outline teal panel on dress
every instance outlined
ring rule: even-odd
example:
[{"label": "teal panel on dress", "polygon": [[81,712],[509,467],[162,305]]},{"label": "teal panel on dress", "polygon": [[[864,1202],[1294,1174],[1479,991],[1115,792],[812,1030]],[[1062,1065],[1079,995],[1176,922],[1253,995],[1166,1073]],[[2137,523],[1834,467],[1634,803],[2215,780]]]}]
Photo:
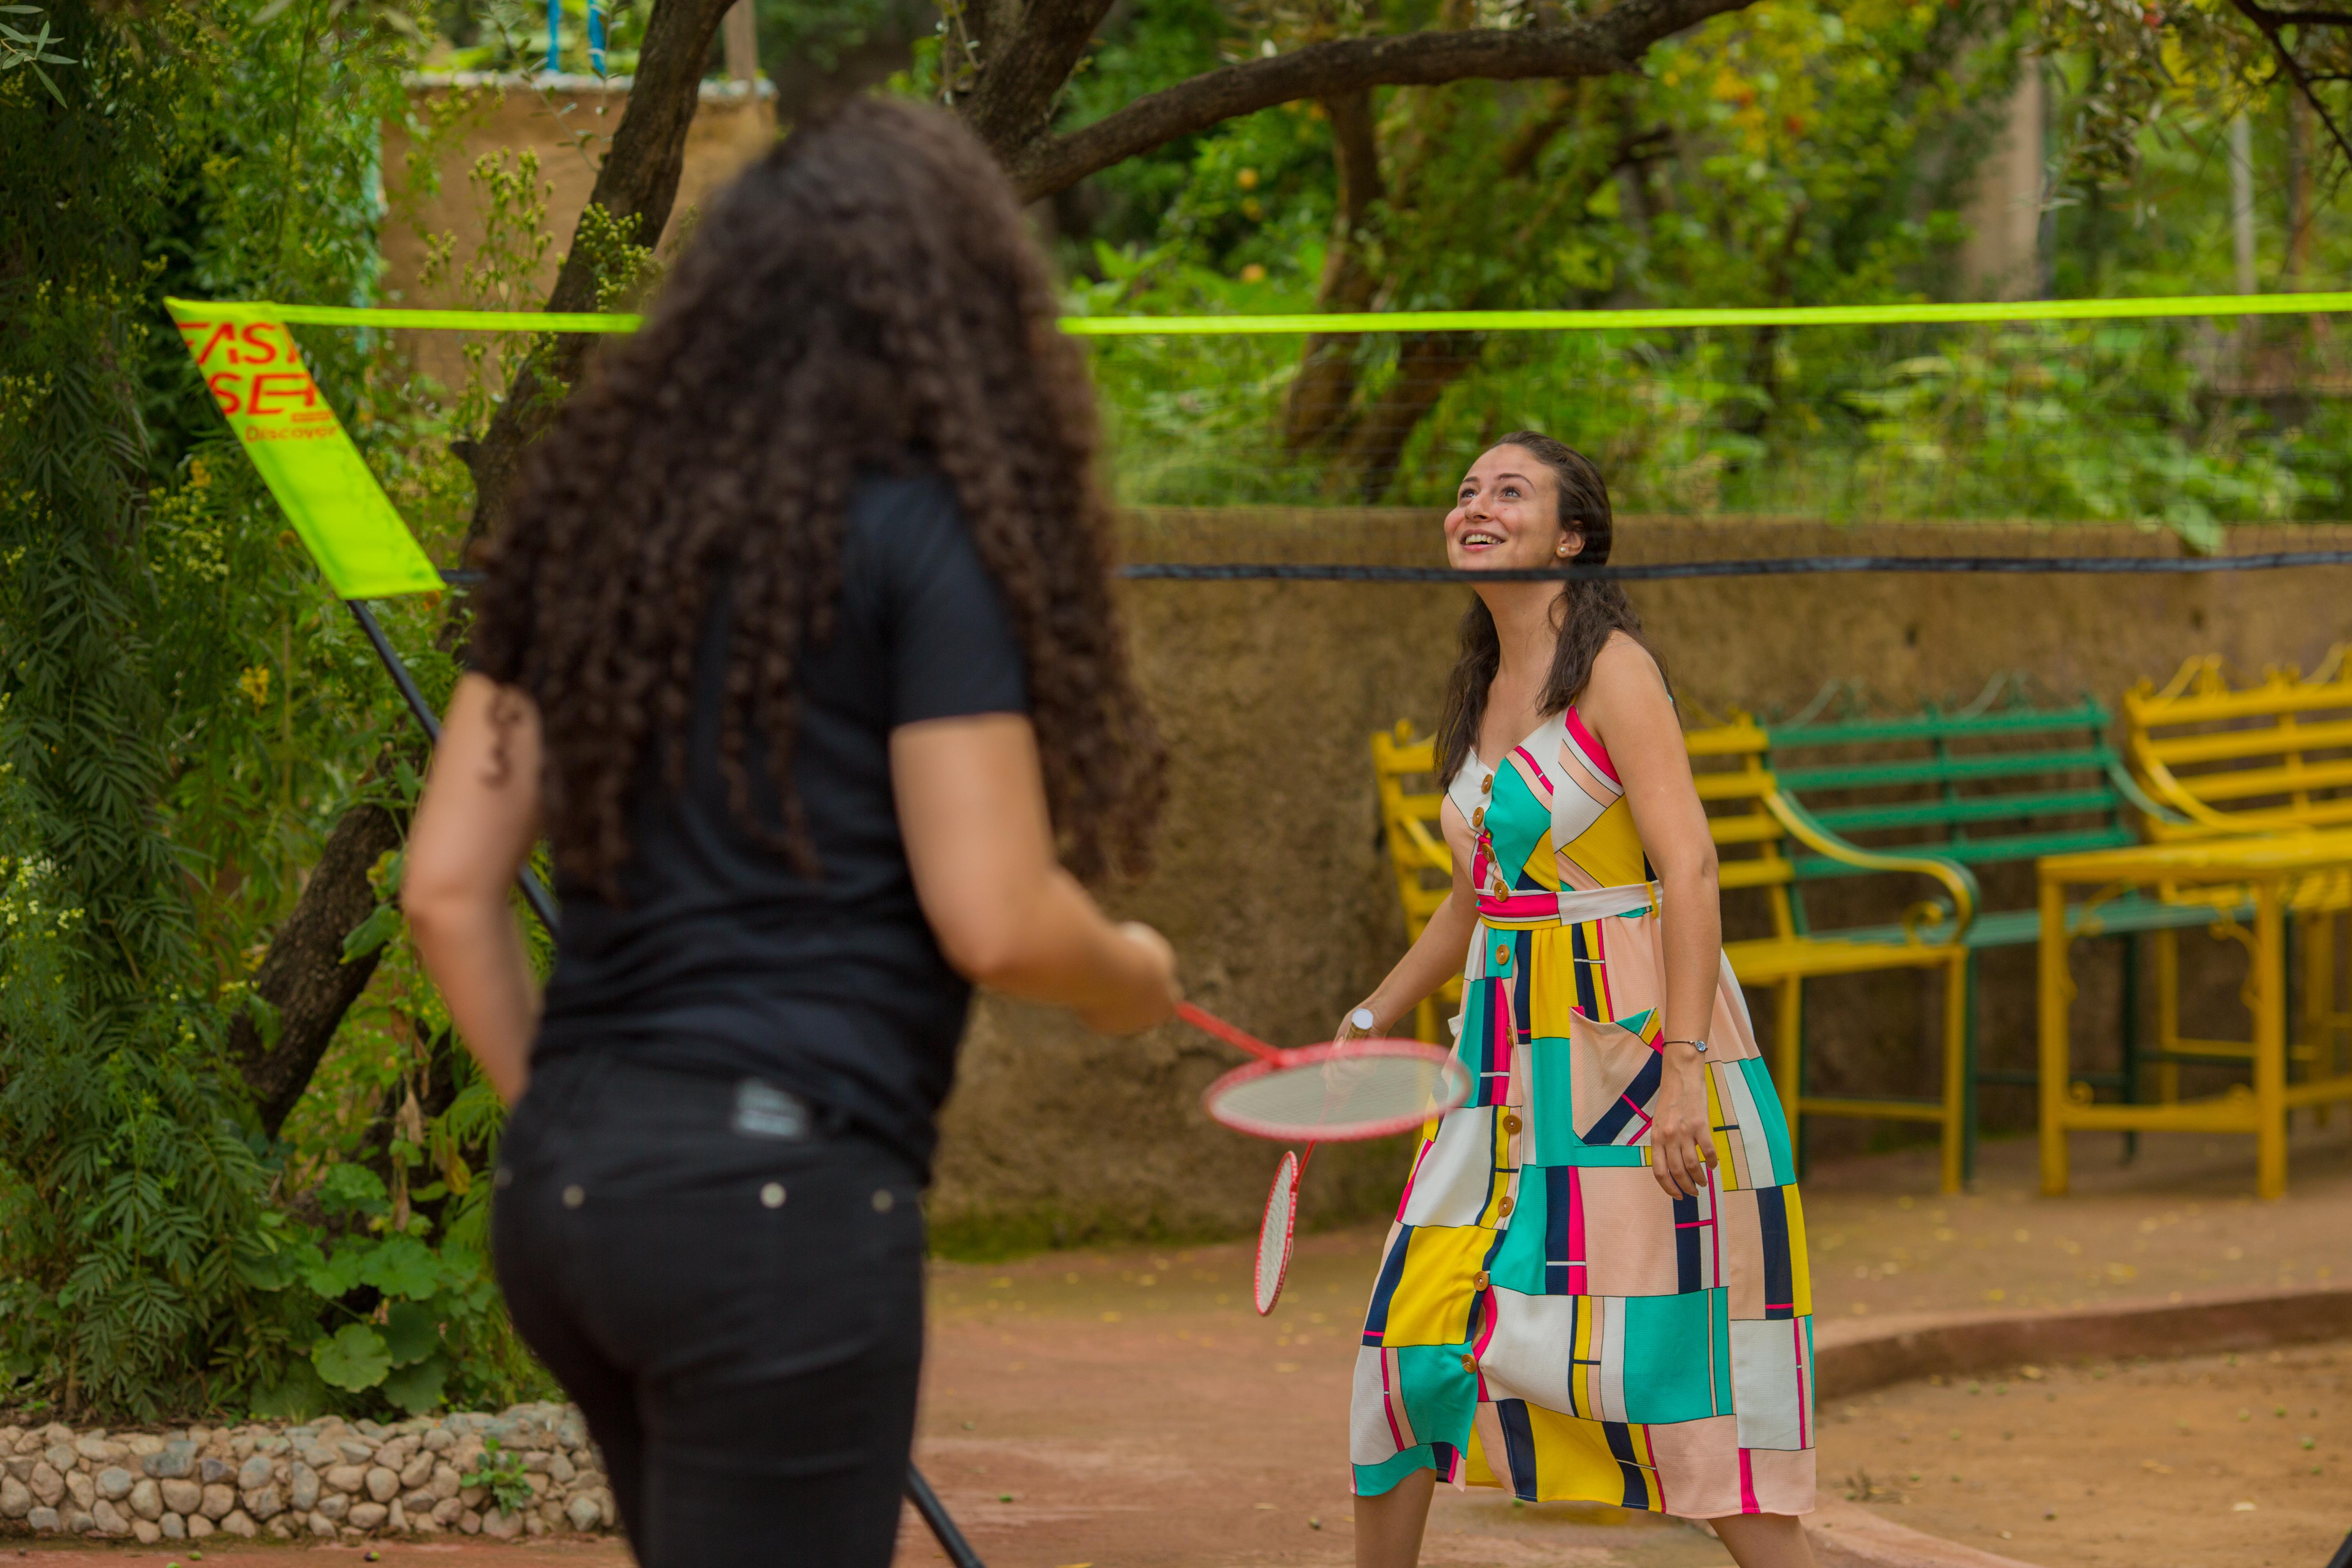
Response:
[{"label": "teal panel on dress", "polygon": [[1709,1361],[1713,1369],[1715,1414],[1732,1414],[1735,1409],[1731,1373],[1731,1347],[1729,1330],[1728,1290],[1719,1289],[1708,1292],[1709,1298],[1720,1298],[1710,1302],[1710,1320],[1713,1352]]},{"label": "teal panel on dress", "polygon": [[1517,888],[1520,871],[1551,827],[1550,810],[1536,797],[1516,769],[1507,764],[1498,771],[1484,826],[1492,837],[1496,859],[1512,887]]},{"label": "teal panel on dress", "polygon": [[1548,1184],[1539,1167],[1522,1165],[1513,1209],[1486,1268],[1494,1286],[1530,1295],[1542,1295],[1546,1289],[1545,1242],[1548,1226]]},{"label": "teal panel on dress", "polygon": [[1382,1496],[1416,1469],[1435,1469],[1434,1458],[1430,1445],[1424,1444],[1399,1452],[1387,1460],[1372,1465],[1356,1465],[1352,1466],[1355,1495],[1361,1497]]},{"label": "teal panel on dress", "polygon": [[1662,1296],[1622,1297],[1625,1328],[1622,1375],[1627,1420],[1636,1423],[1665,1424],[1707,1418],[1718,1412],[1709,1358],[1694,1352],[1714,1338],[1713,1320],[1727,1315],[1727,1292],[1717,1289]]},{"label": "teal panel on dress", "polygon": [[1466,1346],[1402,1346],[1396,1349],[1398,1383],[1412,1433],[1425,1443],[1443,1442],[1465,1450],[1476,1404],[1476,1377],[1461,1365]]},{"label": "teal panel on dress", "polygon": [[1796,1169],[1788,1128],[1769,1068],[1760,1058],[1742,1058],[1738,1065],[1746,1079],[1768,1142],[1774,1171],[1782,1173],[1784,1182],[1793,1183]]},{"label": "teal panel on dress", "polygon": [[1538,1036],[1528,1042],[1528,1068],[1530,1088],[1533,1143],[1528,1164],[1567,1164],[1574,1163],[1574,1152],[1586,1147],[1574,1126],[1572,1084],[1572,1047],[1567,1038]]},{"label": "teal panel on dress", "polygon": [[[1642,1146],[1586,1143],[1575,1129],[1572,1100],[1571,1044],[1566,1037],[1537,1037],[1528,1044],[1533,1144],[1528,1166],[1635,1167],[1645,1163]],[[1522,1180],[1522,1204],[1528,1184]]]}]

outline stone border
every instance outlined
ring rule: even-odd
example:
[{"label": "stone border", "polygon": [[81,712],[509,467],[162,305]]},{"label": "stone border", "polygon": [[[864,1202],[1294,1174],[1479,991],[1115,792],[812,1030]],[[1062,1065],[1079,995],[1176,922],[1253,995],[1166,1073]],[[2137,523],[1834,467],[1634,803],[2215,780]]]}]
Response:
[{"label": "stone border", "polygon": [[[2011,1311],[1911,1320],[1876,1335],[1837,1334],[1831,1343],[1816,1343],[1816,1394],[1825,1401],[1931,1375],[1965,1375],[2032,1363],[2144,1355],[2168,1357],[2315,1342],[2352,1335],[2352,1288],[2320,1287],[2268,1294],[2232,1294],[2061,1311]],[[1919,1531],[1857,1504],[1826,1499],[1806,1521],[1807,1533],[1824,1568],[2034,1568],[2031,1565]]]},{"label": "stone border", "polygon": [[[309,1423],[202,1426],[117,1434],[102,1429],[0,1426],[0,1519],[12,1532],[135,1539],[143,1544],[212,1536],[343,1539],[457,1532],[499,1538],[612,1531],[618,1516],[603,1466],[578,1412],[564,1405],[516,1405],[500,1414],[464,1413],[386,1425],[330,1417]],[[501,1510],[488,1488],[465,1483],[481,1467],[495,1439],[500,1463],[517,1465],[531,1500],[512,1512]]]}]

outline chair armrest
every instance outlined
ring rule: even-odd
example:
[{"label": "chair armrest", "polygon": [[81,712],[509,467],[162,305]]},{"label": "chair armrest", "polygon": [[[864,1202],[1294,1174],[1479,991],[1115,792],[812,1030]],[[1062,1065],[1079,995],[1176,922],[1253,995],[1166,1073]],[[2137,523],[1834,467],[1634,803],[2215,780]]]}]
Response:
[{"label": "chair armrest", "polygon": [[1794,838],[1820,855],[1859,868],[1918,874],[1933,879],[1942,884],[1952,899],[1953,927],[1948,941],[1959,942],[1972,922],[1981,898],[1976,879],[1967,867],[1940,858],[1892,855],[1864,849],[1848,842],[1812,818],[1801,805],[1776,788],[1762,795],[1764,805]]},{"label": "chair armrest", "polygon": [[[2113,762],[2105,765],[2105,771],[2110,782],[2133,807],[2148,818],[2170,826],[2186,826],[2193,825],[2195,819],[2173,810],[2144,791],[2127,769]],[[2179,790],[2178,781],[2172,781],[2174,789]]]},{"label": "chair armrest", "polygon": [[2266,832],[2289,832],[2306,829],[2312,825],[2291,810],[2252,811],[2231,815],[2220,813],[2195,796],[2163,763],[2135,749],[2155,792],[2174,806],[2190,822],[2231,834],[2247,835]]}]

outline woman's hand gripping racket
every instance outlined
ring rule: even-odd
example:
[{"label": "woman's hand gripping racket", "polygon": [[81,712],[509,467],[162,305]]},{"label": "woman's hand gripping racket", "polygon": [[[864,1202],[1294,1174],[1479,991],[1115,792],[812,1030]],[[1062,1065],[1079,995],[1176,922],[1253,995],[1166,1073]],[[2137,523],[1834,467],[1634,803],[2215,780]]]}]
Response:
[{"label": "woman's hand gripping racket", "polygon": [[[1189,1003],[1179,1003],[1176,1013],[1184,1021],[1259,1058],[1220,1078],[1205,1091],[1202,1103],[1214,1120],[1251,1135],[1307,1143],[1309,1158],[1315,1142],[1377,1138],[1409,1130],[1466,1102],[1473,1086],[1467,1072],[1450,1054],[1417,1041],[1386,1038],[1348,1038],[1290,1051],[1279,1050]],[[1254,1293],[1257,1311],[1269,1314],[1279,1297],[1291,1253],[1301,1161],[1286,1152],[1273,1184],[1260,1233]]]}]

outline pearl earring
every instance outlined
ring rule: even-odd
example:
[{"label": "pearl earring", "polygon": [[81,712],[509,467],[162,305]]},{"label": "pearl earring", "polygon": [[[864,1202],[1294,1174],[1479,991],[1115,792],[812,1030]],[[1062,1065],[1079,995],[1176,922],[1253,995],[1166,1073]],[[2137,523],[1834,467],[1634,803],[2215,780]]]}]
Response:
[{"label": "pearl earring", "polygon": [[1566,557],[1570,553],[1569,546],[1564,543],[1558,547],[1557,553],[1562,557]]}]

